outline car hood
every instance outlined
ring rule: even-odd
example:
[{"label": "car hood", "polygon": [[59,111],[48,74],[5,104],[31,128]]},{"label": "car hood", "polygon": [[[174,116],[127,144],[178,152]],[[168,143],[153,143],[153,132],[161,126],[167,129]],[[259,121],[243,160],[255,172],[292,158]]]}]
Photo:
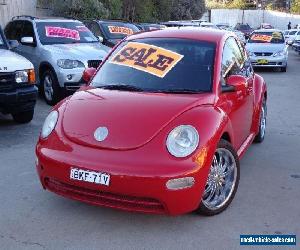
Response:
[{"label": "car hood", "polygon": [[[62,120],[62,129],[67,138],[76,143],[87,146],[100,148],[126,150],[141,147],[150,141],[166,126],[174,119],[193,107],[205,104],[212,104],[215,97],[211,94],[201,94],[191,95],[171,94],[149,93],[118,91],[89,88],[88,89],[77,92],[67,101]],[[100,142],[96,141],[94,137],[95,130],[100,127],[106,127],[108,130],[108,136],[104,141]]]},{"label": "car hood", "polygon": [[49,45],[45,45],[45,47],[49,52],[57,54],[57,55],[60,59],[62,56],[67,59],[82,60],[93,60],[102,59],[107,55],[110,50],[108,47],[99,43],[77,43],[72,44],[61,44]]},{"label": "car hood", "polygon": [[264,52],[275,53],[284,50],[286,45],[284,43],[280,44],[272,44],[254,43],[247,43],[246,47],[247,51],[254,52]]},{"label": "car hood", "polygon": [[1,72],[13,72],[19,70],[29,69],[33,69],[33,66],[31,62],[22,56],[19,55],[9,50],[5,49],[0,49],[0,66]]}]

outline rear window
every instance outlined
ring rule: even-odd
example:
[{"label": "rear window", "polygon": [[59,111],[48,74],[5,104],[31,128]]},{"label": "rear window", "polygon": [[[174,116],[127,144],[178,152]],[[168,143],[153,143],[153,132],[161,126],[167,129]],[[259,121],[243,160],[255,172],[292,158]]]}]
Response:
[{"label": "rear window", "polygon": [[149,92],[177,92],[183,90],[194,92],[204,92],[211,91],[213,74],[215,50],[215,43],[200,41],[194,41],[185,39],[165,38],[148,38],[146,39],[139,39],[128,42],[123,42],[113,53],[102,66],[93,80],[92,85],[96,87],[102,87],[106,85],[130,85]]},{"label": "rear window", "polygon": [[282,32],[277,32],[278,31],[274,32],[256,32],[252,33],[252,34],[249,40],[247,41],[250,43],[277,43],[275,44],[281,43],[285,43],[284,37]]},{"label": "rear window", "polygon": [[131,35],[140,31],[135,25],[128,23],[113,22],[109,23],[103,23],[101,24],[105,34],[110,38],[108,39],[122,39],[129,35]]}]

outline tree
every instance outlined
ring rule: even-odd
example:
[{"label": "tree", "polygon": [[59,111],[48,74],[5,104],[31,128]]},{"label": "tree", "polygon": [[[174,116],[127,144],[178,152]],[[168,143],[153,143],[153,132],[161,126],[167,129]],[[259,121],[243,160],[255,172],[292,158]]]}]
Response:
[{"label": "tree", "polygon": [[200,19],[205,10],[205,4],[203,0],[172,0],[171,8],[171,20],[175,20],[192,19]]},{"label": "tree", "polygon": [[109,14],[108,10],[104,7],[103,3],[98,0],[53,0],[53,10],[55,15],[57,15],[81,19],[90,18],[107,18]]},{"label": "tree", "polygon": [[292,3],[291,7],[291,11],[296,14],[300,14],[300,0],[293,0]]}]

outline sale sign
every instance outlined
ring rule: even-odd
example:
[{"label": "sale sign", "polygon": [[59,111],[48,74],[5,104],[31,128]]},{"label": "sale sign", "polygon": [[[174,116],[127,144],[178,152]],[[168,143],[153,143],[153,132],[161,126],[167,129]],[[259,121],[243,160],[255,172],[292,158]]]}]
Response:
[{"label": "sale sign", "polygon": [[65,38],[76,40],[80,40],[80,36],[79,31],[71,29],[61,27],[57,27],[47,26],[45,27],[46,31],[46,36],[48,37]]},{"label": "sale sign", "polygon": [[131,29],[126,27],[112,26],[108,26],[109,32],[113,34],[121,34],[125,35],[129,36],[127,35],[131,35],[135,32]]},{"label": "sale sign", "polygon": [[162,78],[166,76],[166,75],[184,56],[173,51],[165,49],[161,47],[156,46],[142,43],[130,42],[120,50],[110,61],[110,63],[133,68],[156,76]]}]

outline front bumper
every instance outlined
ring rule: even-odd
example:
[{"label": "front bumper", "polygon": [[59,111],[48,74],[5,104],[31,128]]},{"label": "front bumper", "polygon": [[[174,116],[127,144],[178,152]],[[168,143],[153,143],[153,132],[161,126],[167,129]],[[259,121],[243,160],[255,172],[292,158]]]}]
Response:
[{"label": "front bumper", "polygon": [[11,114],[23,112],[33,110],[36,103],[36,102],[38,91],[37,87],[33,86],[24,87],[15,89],[10,91],[0,92],[0,112],[7,114]]},{"label": "front bumper", "polygon": [[85,84],[82,78],[83,73],[85,69],[85,68],[65,69],[59,68],[59,66],[56,70],[57,77],[60,87],[66,90],[67,91],[74,92],[80,88],[81,86]]},{"label": "front bumper", "polygon": [[[266,56],[251,56],[250,58],[252,66],[257,67],[286,67],[287,65],[287,57],[285,56],[280,57]],[[267,60],[267,63],[260,63],[260,60]]]},{"label": "front bumper", "polygon": [[[48,190],[63,196],[69,198],[95,205],[130,211],[161,214],[177,215],[190,212],[196,209],[199,205],[206,182],[211,162],[212,155],[206,157],[201,167],[191,160],[185,160],[183,161],[176,159],[164,161],[154,159],[150,160],[148,156],[150,151],[143,149],[139,149],[126,151],[102,150],[76,145],[69,141],[59,147],[55,150],[46,147],[44,141],[40,140],[36,148],[37,160],[36,168],[43,187]],[[70,171],[71,167],[110,174],[110,185],[108,186],[74,180],[70,179]],[[195,180],[194,186],[188,188],[176,190],[170,190],[166,188],[167,180],[192,176]]]}]

